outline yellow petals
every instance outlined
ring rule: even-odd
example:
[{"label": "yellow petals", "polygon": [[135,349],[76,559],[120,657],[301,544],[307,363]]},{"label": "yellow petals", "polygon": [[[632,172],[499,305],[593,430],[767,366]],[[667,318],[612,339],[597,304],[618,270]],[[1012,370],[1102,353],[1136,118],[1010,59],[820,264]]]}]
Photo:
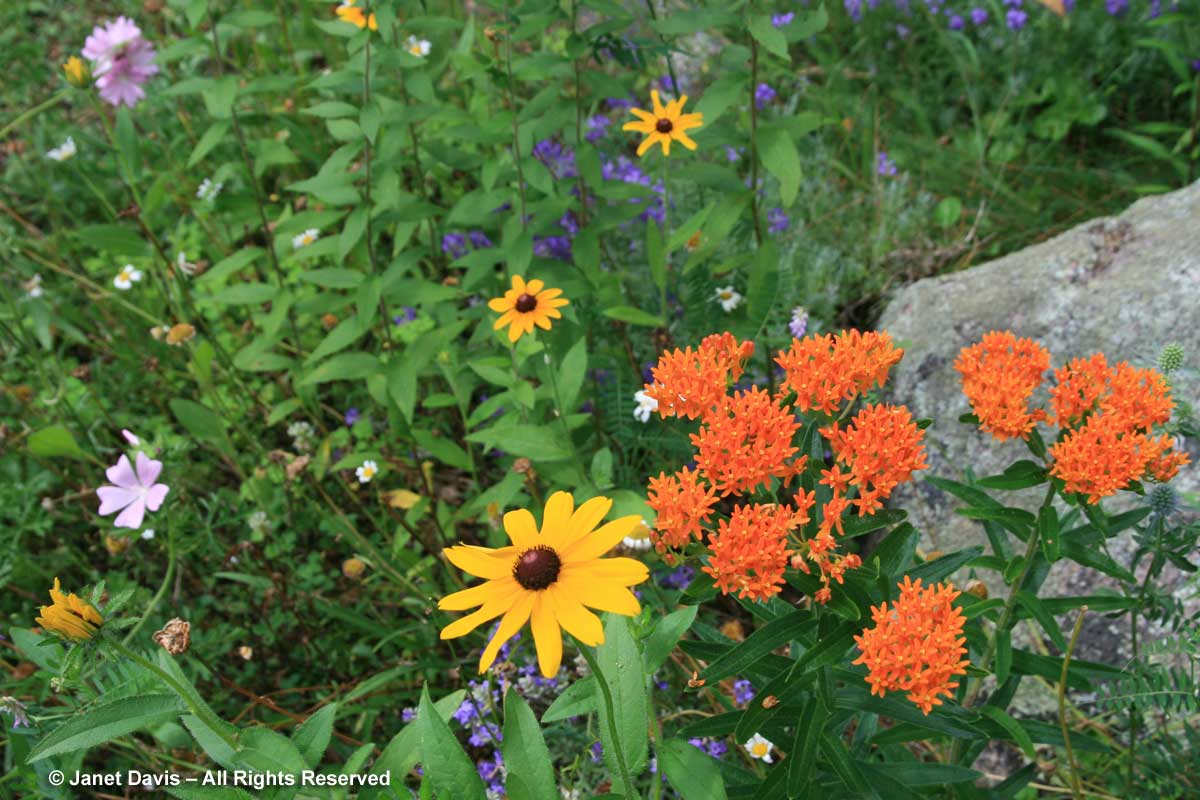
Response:
[{"label": "yellow petals", "polygon": [[510,547],[493,550],[486,548],[468,545],[459,545],[446,548],[443,552],[451,563],[477,577],[488,579],[498,579],[511,574],[513,561],[517,555],[516,548]]},{"label": "yellow petals", "polygon": [[508,341],[515,343],[522,335],[532,332],[535,326],[549,331],[552,319],[560,319],[563,315],[557,310],[570,302],[560,296],[563,290],[555,288],[545,289],[543,280],[534,279],[526,283],[520,275],[513,275],[510,289],[501,297],[491,299],[488,303],[489,309],[501,315],[492,325],[496,331],[508,326]]},{"label": "yellow petals", "polygon": [[634,108],[630,111],[638,120],[623,125],[623,130],[641,133],[646,136],[636,151],[640,157],[656,144],[661,145],[664,157],[669,157],[672,141],[677,141],[690,150],[696,150],[696,144],[687,134],[688,130],[700,127],[703,123],[703,115],[699,113],[682,114],[682,109],[688,98],[685,94],[663,107],[657,91],[651,91],[652,112]]},{"label": "yellow petals", "polygon": [[36,621],[46,630],[75,641],[85,641],[91,639],[104,621],[102,615],[92,606],[73,593],[64,595],[61,591],[59,579],[56,577],[50,593],[52,601],[51,606],[42,606]]},{"label": "yellow petals", "polygon": [[406,489],[397,489],[383,492],[382,496],[389,506],[403,510],[408,510],[414,507],[421,499],[421,495]]}]

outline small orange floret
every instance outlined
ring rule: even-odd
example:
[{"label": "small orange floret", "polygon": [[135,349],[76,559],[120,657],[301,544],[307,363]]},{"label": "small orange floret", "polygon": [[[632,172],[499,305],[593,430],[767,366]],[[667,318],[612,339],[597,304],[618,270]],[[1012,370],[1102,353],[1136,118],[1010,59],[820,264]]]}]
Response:
[{"label": "small orange floret", "polygon": [[685,468],[670,477],[663,472],[656,478],[650,478],[647,503],[658,515],[651,537],[659,553],[669,548],[683,548],[693,538],[701,538],[704,524],[713,513],[712,509],[718,499],[713,489],[700,482],[698,471]]},{"label": "small orange floret", "polygon": [[764,600],[778,593],[784,582],[784,573],[792,552],[788,547],[788,535],[798,524],[796,512],[787,506],[768,504],[758,504],[747,506],[736,506],[728,521],[720,520],[718,532],[709,535],[711,555],[703,571],[714,578],[716,585],[725,595],[735,591],[741,599]]},{"label": "small orange floret", "polygon": [[1050,365],[1050,353],[1031,339],[1018,339],[1010,332],[993,331],[984,335],[980,342],[961,351],[955,366],[962,376],[963,389],[983,429],[1001,441],[1018,437],[1025,439],[1037,423],[1046,419],[1045,411],[1039,410],[1029,411],[1029,401]]},{"label": "small orange floret", "polygon": [[1113,413],[1101,413],[1092,417],[1080,428],[1069,432],[1048,451],[1053,459],[1050,475],[1065,481],[1065,492],[1085,494],[1090,504],[1098,503],[1102,497],[1111,495],[1148,475],[1160,481],[1170,480],[1188,460],[1187,454],[1170,451],[1175,441],[1167,436],[1152,437],[1140,431],[1129,431],[1126,420]]},{"label": "small orange floret", "polygon": [[707,416],[699,432],[690,436],[697,449],[696,463],[721,496],[749,492],[775,478],[787,480],[805,467],[806,457],[789,462],[798,450],[792,442],[801,425],[791,411],[780,407],[769,393],[756,387],[724,399],[719,407]]},{"label": "small orange floret", "polygon": [[871,609],[874,625],[855,638],[862,655],[853,664],[866,664],[868,671],[866,681],[871,687],[871,694],[883,696],[889,691],[906,691],[909,699],[927,715],[933,706],[942,704],[941,695],[950,696],[959,683],[951,678],[965,674],[969,661],[962,658],[967,652],[962,634],[964,621],[963,613],[952,604],[960,593],[950,584],[923,587],[920,578],[913,582],[907,575],[900,585],[900,596],[889,609],[887,602]]},{"label": "small orange floret", "polygon": [[754,342],[739,342],[730,332],[707,336],[694,352],[691,347],[663,353],[657,365],[652,370],[653,382],[644,386],[646,394],[658,402],[658,410],[662,417],[679,416],[693,419],[707,415],[725,397],[728,383],[737,380],[743,372],[745,363],[753,353]]},{"label": "small orange floret", "polygon": [[862,332],[851,330],[834,335],[813,334],[803,339],[793,340],[790,350],[779,352],[776,362],[787,372],[782,389],[797,393],[795,405],[804,412],[816,407],[826,414],[833,414],[842,403],[885,382],[889,371],[903,357],[903,350],[895,347],[887,332]]},{"label": "small orange floret", "polygon": [[[864,407],[845,428],[837,423],[822,429],[821,434],[829,441],[837,462],[849,470],[848,483],[857,488],[860,495],[853,501],[860,516],[874,513],[900,483],[910,480],[914,471],[927,469],[925,450],[921,443],[924,433],[912,419],[906,407],[877,404]],[[837,478],[827,477],[821,481],[843,486],[847,476],[842,472]]]}]

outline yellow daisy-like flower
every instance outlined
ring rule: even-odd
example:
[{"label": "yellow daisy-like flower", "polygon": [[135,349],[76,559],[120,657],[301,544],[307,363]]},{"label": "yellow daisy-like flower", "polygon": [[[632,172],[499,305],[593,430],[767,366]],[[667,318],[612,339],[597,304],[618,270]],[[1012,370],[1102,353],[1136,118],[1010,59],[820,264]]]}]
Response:
[{"label": "yellow daisy-like flower", "polygon": [[535,279],[526,283],[520,275],[513,275],[512,286],[503,296],[489,301],[489,309],[501,314],[494,324],[495,331],[509,325],[508,337],[511,342],[516,342],[523,334],[532,332],[535,325],[546,330],[551,328],[551,319],[559,319],[563,316],[557,309],[569,304],[569,300],[559,297],[563,290],[555,288],[545,289],[543,280]]},{"label": "yellow daisy-like flower", "polygon": [[84,87],[90,82],[90,77],[88,68],[82,59],[77,56],[70,56],[62,66],[64,72],[67,80],[71,85],[80,88]]},{"label": "yellow daisy-like flower", "polygon": [[353,24],[360,29],[368,27],[373,31],[378,30],[375,14],[366,15],[363,10],[355,5],[356,0],[346,0],[334,10],[340,20]]},{"label": "yellow daisy-like flower", "polygon": [[42,607],[36,621],[46,630],[78,642],[90,640],[104,621],[103,616],[92,606],[73,593],[64,595],[61,591],[59,579],[56,577],[50,593],[52,605]]},{"label": "yellow daisy-like flower", "polygon": [[466,545],[451,546],[444,551],[451,563],[486,582],[445,597],[438,603],[441,610],[456,611],[479,608],[443,628],[441,639],[461,637],[488,621],[503,615],[496,632],[481,654],[479,669],[482,674],[492,665],[501,646],[530,621],[542,675],[548,678],[557,674],[562,660],[561,628],[587,646],[600,645],[605,639],[600,619],[588,608],[630,616],[640,613],[640,604],[629,588],[646,580],[650,572],[644,563],[630,558],[600,558],[641,524],[640,516],[626,516],[594,529],[613,506],[610,498],[594,497],[575,509],[572,494],[558,491],[547,500],[540,532],[530,511],[521,509],[506,513],[502,521],[512,545],[496,549]]},{"label": "yellow daisy-like flower", "polygon": [[703,123],[703,115],[699,113],[683,114],[682,109],[688,98],[684,95],[662,107],[657,89],[651,92],[653,113],[633,107],[630,112],[638,117],[638,121],[626,123],[622,129],[648,135],[638,147],[637,154],[641,156],[656,143],[661,143],[664,156],[669,156],[671,140],[677,141],[690,150],[695,150],[698,145],[687,135],[686,130],[700,127]]}]

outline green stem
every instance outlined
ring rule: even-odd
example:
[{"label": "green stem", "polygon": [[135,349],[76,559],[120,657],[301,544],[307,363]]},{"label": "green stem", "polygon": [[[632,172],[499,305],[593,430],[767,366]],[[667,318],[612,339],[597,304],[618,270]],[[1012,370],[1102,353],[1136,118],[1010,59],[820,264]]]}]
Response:
[{"label": "green stem", "polygon": [[614,705],[610,689],[604,678],[594,654],[589,647],[576,640],[579,650],[585,659],[601,690],[605,707],[610,740],[614,750],[614,756],[617,763],[624,791],[623,796],[637,798],[637,794],[626,762],[624,753],[620,745],[621,739],[616,728]]},{"label": "green stem", "polygon": [[751,49],[750,117],[751,123],[750,148],[751,170],[751,208],[756,246],[762,247],[762,231],[759,210],[757,127],[757,109],[756,94],[758,71],[758,49],[757,40],[752,37],[750,41]]},{"label": "green stem", "polygon": [[520,147],[514,83],[511,64],[512,60],[511,49],[511,41],[513,17],[511,7],[506,12],[506,20],[509,24],[509,29],[505,34],[505,62],[509,107],[512,119],[513,154],[517,170],[519,194],[521,207],[521,222],[523,231],[527,229],[526,195]]},{"label": "green stem", "polygon": [[232,749],[236,752],[239,748],[237,740],[226,731],[227,724],[215,717],[210,710],[195,702],[191,694],[172,676],[156,664],[128,647],[124,643],[113,639],[108,643],[121,654],[157,676],[167,684],[185,703],[193,714],[200,719]]},{"label": "green stem", "polygon": [[163,579],[159,588],[151,600],[142,616],[121,641],[127,645],[141,629],[164,597],[174,574],[176,562],[176,556],[172,531],[168,518],[167,526],[168,565]]},{"label": "green stem", "polygon": [[1078,769],[1071,742],[1067,722],[1065,697],[1070,659],[1077,643],[1088,607],[1084,605],[1080,609],[1067,649],[1064,655],[1057,693],[1060,726],[1064,742],[1073,793],[1073,797],[1079,800],[1083,797],[1081,784]]},{"label": "green stem", "polygon": [[29,119],[61,102],[72,90],[70,89],[64,89],[49,99],[29,109],[18,116],[2,128],[0,128],[0,139]]}]

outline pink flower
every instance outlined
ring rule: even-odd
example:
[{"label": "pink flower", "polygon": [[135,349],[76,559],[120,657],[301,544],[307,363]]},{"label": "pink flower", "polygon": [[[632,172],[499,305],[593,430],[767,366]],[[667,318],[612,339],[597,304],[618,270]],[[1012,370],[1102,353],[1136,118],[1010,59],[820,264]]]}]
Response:
[{"label": "pink flower", "polygon": [[123,436],[131,445],[136,446],[140,445],[140,441],[139,437],[127,429],[122,429],[121,432]]},{"label": "pink flower", "polygon": [[116,465],[107,469],[106,475],[113,484],[99,487],[96,492],[102,502],[98,514],[105,515],[124,509],[114,522],[115,526],[136,529],[141,526],[146,510],[155,511],[161,506],[169,490],[167,485],[155,482],[162,470],[163,462],[151,459],[139,450],[136,457],[136,473],[125,455],[121,456]]},{"label": "pink flower", "polygon": [[92,62],[92,70],[102,98],[111,105],[117,106],[123,103],[131,108],[146,95],[141,86],[160,70],[154,61],[156,55],[153,45],[143,38],[140,29],[132,20],[122,16],[102,27],[98,25],[86,40],[82,55]]}]

